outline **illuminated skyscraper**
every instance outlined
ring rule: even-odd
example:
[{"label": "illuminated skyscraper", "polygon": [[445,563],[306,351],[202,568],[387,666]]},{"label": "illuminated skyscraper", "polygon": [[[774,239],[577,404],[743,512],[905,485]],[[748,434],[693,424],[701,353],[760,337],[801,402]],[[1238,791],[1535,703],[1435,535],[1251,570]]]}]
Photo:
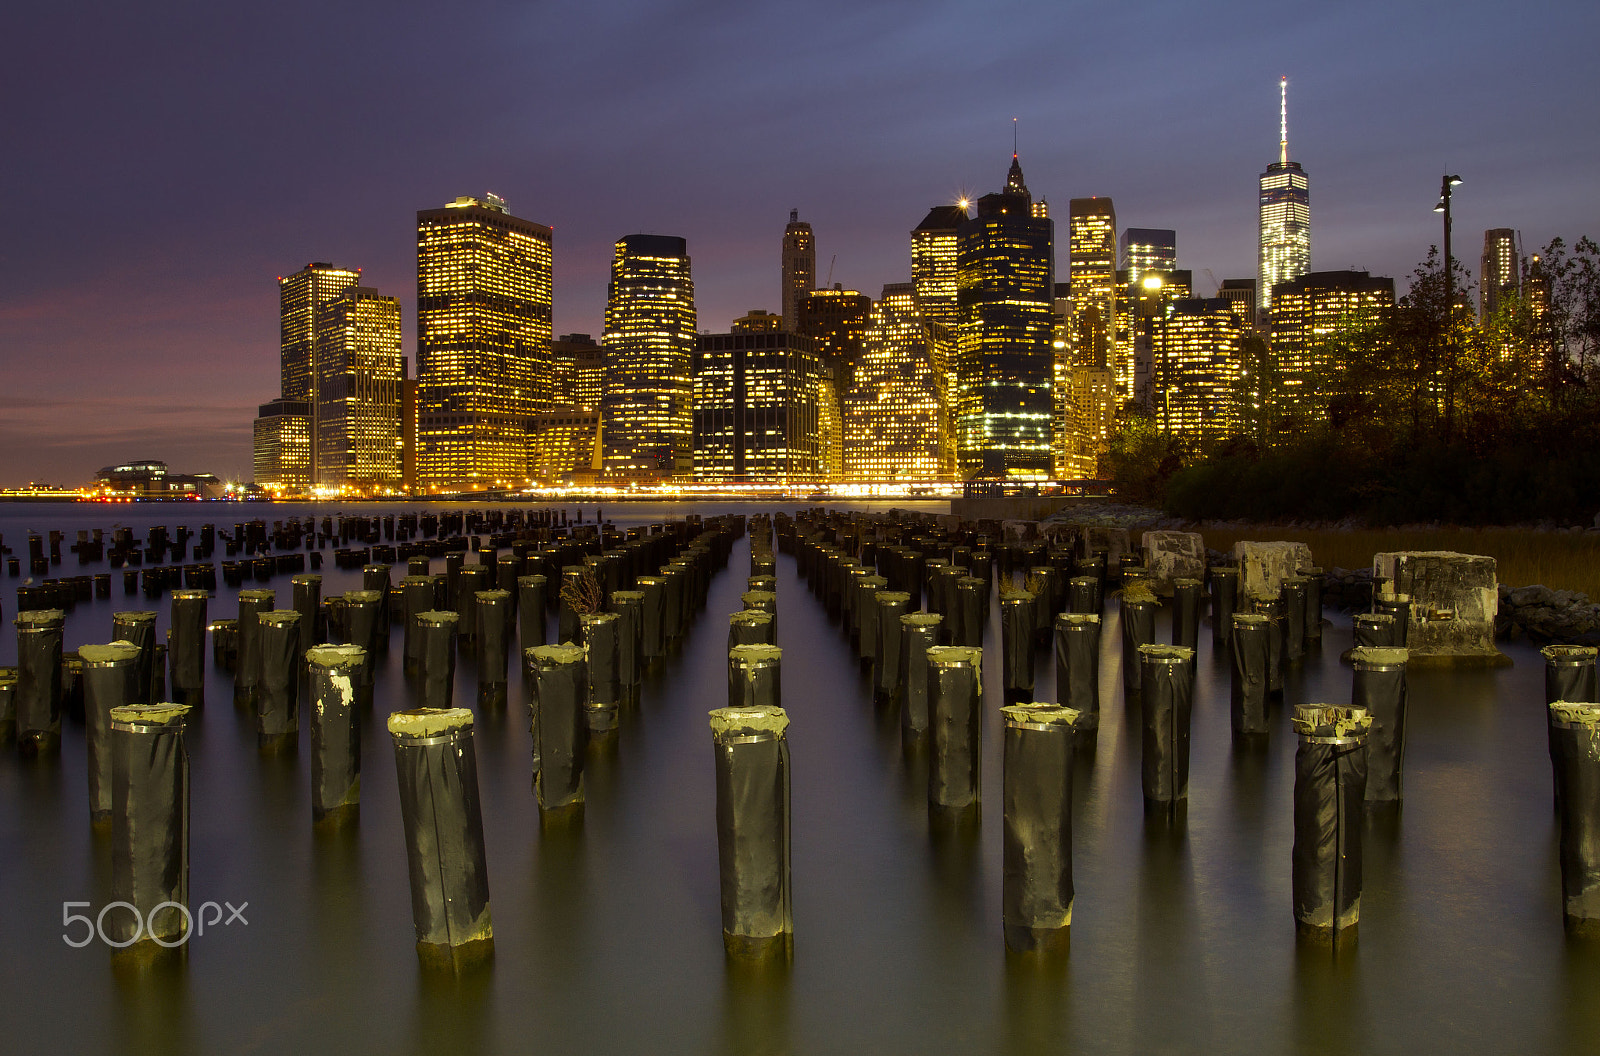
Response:
[{"label": "illuminated skyscraper", "polygon": [[954,472],[954,449],[944,391],[945,379],[933,363],[932,325],[919,314],[914,283],[887,284],[873,309],[851,388],[842,395],[844,477],[856,481],[950,480]]},{"label": "illuminated skyscraper", "polygon": [[1015,152],[1004,190],[979,199],[976,216],[963,222],[958,229],[958,325],[957,386],[954,411],[960,469],[963,476],[1045,478],[1051,473],[1053,338],[1053,221],[1036,215]]},{"label": "illuminated skyscraper", "polygon": [[253,482],[271,490],[297,493],[305,491],[311,485],[311,406],[309,401],[278,399],[259,407],[258,415],[253,424]]},{"label": "illuminated skyscraper", "polygon": [[483,199],[461,197],[441,208],[418,211],[418,475],[420,488],[439,491],[473,490],[518,485],[527,478],[528,417],[551,404],[553,380],[550,353],[552,290],[551,228],[512,216],[501,198],[487,194]]},{"label": "illuminated skyscraper", "polygon": [[798,220],[798,210],[791,210],[790,221],[786,227],[783,241],[781,298],[783,329],[791,333],[798,333],[798,302],[807,293],[816,288],[814,237],[810,223]]},{"label": "illuminated skyscraper", "polygon": [[317,320],[317,363],[314,420],[316,483],[325,488],[351,488],[368,493],[398,491],[403,485],[402,387],[406,374],[399,301],[368,287],[351,286],[319,310]]},{"label": "illuminated skyscraper", "polygon": [[598,410],[604,374],[603,348],[588,334],[576,333],[564,335],[551,342],[553,375],[552,407],[567,408],[576,407],[591,411]]},{"label": "illuminated skyscraper", "polygon": [[1116,258],[1116,222],[1113,202],[1109,197],[1073,198],[1069,204],[1069,267],[1068,284],[1070,303],[1066,341],[1072,365],[1111,369],[1120,398],[1132,397],[1132,361],[1119,354],[1115,344]]},{"label": "illuminated skyscraper", "polygon": [[1217,296],[1229,302],[1247,330],[1255,330],[1257,326],[1257,279],[1225,279],[1221,284]]},{"label": "illuminated skyscraper", "polygon": [[845,290],[836,283],[832,289],[814,291],[801,298],[798,308],[799,333],[813,339],[820,364],[819,415],[821,474],[825,479],[840,479],[843,473],[843,447],[846,441],[843,431],[841,399],[853,384],[853,372],[860,358],[872,308],[871,298],[855,290]]},{"label": "illuminated skyscraper", "polygon": [[1161,431],[1201,441],[1218,440],[1236,431],[1238,425],[1234,411],[1234,388],[1242,376],[1241,342],[1246,330],[1232,303],[1222,298],[1210,299],[1181,299],[1171,302],[1150,329],[1154,363],[1153,412]]},{"label": "illuminated skyscraper", "polygon": [[1287,77],[1280,81],[1280,159],[1269,166],[1259,179],[1259,203],[1260,229],[1258,283],[1259,310],[1263,313],[1269,308],[1276,284],[1300,277],[1310,271],[1310,219],[1308,178],[1300,164],[1289,160],[1287,142],[1286,91]]},{"label": "illuminated skyscraper", "polygon": [[912,276],[917,308],[923,319],[953,331],[959,319],[957,299],[957,228],[968,218],[965,205],[934,206],[924,219],[912,232]]},{"label": "illuminated skyscraper", "polygon": [[761,324],[725,334],[699,334],[694,359],[694,479],[707,482],[808,483],[819,479],[819,442],[818,387],[820,365],[811,339]]},{"label": "illuminated skyscraper", "polygon": [[1332,365],[1332,353],[1323,342],[1331,334],[1359,321],[1361,317],[1395,305],[1394,280],[1360,271],[1310,272],[1294,280],[1281,283],[1273,292],[1271,319],[1271,347],[1280,389],[1277,398],[1284,406],[1310,407],[1317,395],[1313,388],[1317,373]]},{"label": "illuminated skyscraper", "polygon": [[682,479],[692,472],[692,396],[691,363],[695,345],[696,315],[690,258],[683,237],[637,234],[624,237],[615,244],[603,339],[606,369],[601,406],[604,474],[618,480]]},{"label": "illuminated skyscraper", "polygon": [[1144,273],[1151,270],[1165,273],[1175,270],[1177,265],[1176,242],[1176,231],[1167,229],[1151,229],[1129,228],[1124,231],[1120,245],[1120,268],[1128,272],[1129,281],[1137,282]]},{"label": "illuminated skyscraper", "polygon": [[1486,230],[1479,274],[1480,296],[1480,323],[1486,323],[1500,308],[1506,296],[1520,294],[1521,280],[1521,259],[1518,250],[1518,236],[1515,230],[1502,228]]},{"label": "illuminated skyscraper", "polygon": [[1156,364],[1152,342],[1153,329],[1167,313],[1172,302],[1192,297],[1192,276],[1189,270],[1179,269],[1170,272],[1146,271],[1137,282],[1131,281],[1127,271],[1117,271],[1116,328],[1115,344],[1130,369],[1131,387],[1129,398],[1143,406],[1151,406]]},{"label": "illuminated skyscraper", "polygon": [[360,271],[336,267],[329,263],[314,261],[292,275],[278,278],[280,289],[281,376],[280,395],[282,399],[306,402],[311,419],[308,455],[309,463],[305,470],[309,484],[317,484],[317,388],[319,341],[317,324],[321,308],[360,282]]}]

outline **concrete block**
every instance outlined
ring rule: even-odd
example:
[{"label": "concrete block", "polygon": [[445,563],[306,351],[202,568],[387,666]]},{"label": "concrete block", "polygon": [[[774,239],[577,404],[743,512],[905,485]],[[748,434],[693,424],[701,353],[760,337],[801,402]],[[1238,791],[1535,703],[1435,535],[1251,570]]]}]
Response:
[{"label": "concrete block", "polygon": [[1490,557],[1439,551],[1382,553],[1374,555],[1373,576],[1390,582],[1392,591],[1411,595],[1410,618],[1406,641],[1415,664],[1508,665],[1512,662],[1494,646],[1494,625],[1499,603],[1496,560]]},{"label": "concrete block", "polygon": [[1206,553],[1202,535],[1196,533],[1169,531],[1148,531],[1143,533],[1142,542],[1145,557],[1146,577],[1151,580],[1156,593],[1165,596],[1173,595],[1173,581],[1180,578],[1205,580]]},{"label": "concrete block", "polygon": [[1237,541],[1233,549],[1234,560],[1241,570],[1240,591],[1242,595],[1253,593],[1277,594],[1280,590],[1284,577],[1298,575],[1301,569],[1313,567],[1314,563],[1309,547],[1305,543],[1286,541],[1258,542],[1254,541]]}]

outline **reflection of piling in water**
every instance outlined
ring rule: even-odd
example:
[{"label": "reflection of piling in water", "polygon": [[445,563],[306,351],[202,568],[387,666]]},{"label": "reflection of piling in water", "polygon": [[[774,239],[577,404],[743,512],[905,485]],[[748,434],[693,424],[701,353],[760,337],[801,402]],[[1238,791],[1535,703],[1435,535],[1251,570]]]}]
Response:
[{"label": "reflection of piling in water", "polygon": [[1406,720],[1408,650],[1396,648],[1361,648],[1352,651],[1352,706],[1366,712],[1370,720],[1365,739],[1367,762],[1365,800],[1369,803],[1399,803],[1403,798],[1403,772]]},{"label": "reflection of piling in water", "polygon": [[113,642],[105,645],[84,645],[79,650],[83,665],[88,793],[91,822],[98,825],[109,824],[112,809],[113,779],[110,711],[127,706],[138,678],[139,647],[129,642]]},{"label": "reflection of piling in water", "polygon": [[0,745],[14,741],[16,734],[16,692],[18,675],[16,667],[0,667]]},{"label": "reflection of piling in water", "polygon": [[901,699],[901,721],[903,738],[909,742],[923,738],[928,732],[930,720],[928,650],[936,646],[942,617],[938,614],[915,612],[901,616],[902,632],[901,665],[899,679]]},{"label": "reflection of piling in water", "polygon": [[[151,699],[149,695],[154,678],[155,658],[155,627],[158,613],[151,611],[125,611],[113,613],[112,640],[125,641],[140,647],[140,654],[136,664],[134,694],[129,704],[149,703]],[[246,630],[243,624],[243,599],[248,595],[271,594],[270,591],[241,591],[241,611],[239,677],[243,676],[247,656],[245,652]],[[257,659],[252,671],[251,687],[260,667]],[[253,638],[254,630],[253,625],[250,629]]]},{"label": "reflection of piling in water", "polygon": [[1093,730],[1098,728],[1100,716],[1099,691],[1099,653],[1101,621],[1097,613],[1061,613],[1055,619],[1054,644],[1058,704],[1078,713],[1074,725],[1076,729]]},{"label": "reflection of piling in water", "polygon": [[1216,651],[1229,643],[1234,626],[1232,618],[1238,607],[1240,571],[1237,567],[1218,566],[1209,568],[1213,646]]},{"label": "reflection of piling in water", "polygon": [[259,750],[269,754],[291,749],[296,745],[298,730],[298,677],[302,661],[298,625],[302,615],[293,609],[268,611],[258,614],[258,643],[260,650],[260,679],[256,695],[256,713]]},{"label": "reflection of piling in water", "polygon": [[447,610],[431,610],[416,614],[414,636],[417,644],[419,708],[448,709],[452,704],[459,617],[458,612]]},{"label": "reflection of piling in water", "polygon": [[727,955],[739,960],[785,960],[792,956],[793,932],[790,866],[789,754],[786,733],[788,718],[780,706],[729,706],[709,712],[715,752],[716,808],[723,939]]},{"label": "reflection of piling in water", "polygon": [[875,699],[882,701],[892,701],[898,696],[904,628],[900,618],[909,613],[910,593],[902,591],[885,590],[877,592],[873,599],[876,610],[874,619],[877,630],[877,641],[874,653],[873,690]]},{"label": "reflection of piling in water", "polygon": [[534,683],[530,701],[536,767],[533,787],[542,816],[581,811],[583,803],[583,759],[588,740],[587,703],[588,679],[583,648],[575,644],[540,646],[526,651]]},{"label": "reflection of piling in water", "polygon": [[1033,648],[1034,626],[1037,615],[1036,597],[1032,592],[1024,590],[1007,590],[1000,594],[1000,612],[1002,632],[1002,689],[1006,700],[1023,700],[1031,698],[1034,686],[1033,665]]},{"label": "reflection of piling in water", "polygon": [[1140,693],[1142,675],[1139,654],[1140,646],[1154,644],[1154,629],[1157,601],[1147,582],[1134,577],[1124,586],[1121,598],[1122,671],[1125,695],[1136,698]]},{"label": "reflection of piling in water", "polygon": [[1049,950],[1064,947],[1071,922],[1074,894],[1071,853],[1072,777],[1077,712],[1070,708],[1036,703],[1003,707],[1003,925],[1006,945],[1016,951]]},{"label": "reflection of piling in water", "polygon": [[417,953],[423,966],[456,971],[492,956],[493,942],[486,860],[472,729],[472,713],[465,709],[421,709],[391,713],[387,723],[394,744],[403,826],[405,830]]},{"label": "reflection of piling in water", "polygon": [[1142,785],[1147,812],[1178,813],[1188,798],[1189,768],[1194,680],[1194,650],[1176,646],[1145,645],[1139,648],[1139,659],[1142,669]]},{"label": "reflection of piling in water", "polygon": [[132,905],[134,912],[106,913],[104,922],[115,960],[140,962],[177,955],[188,938],[189,822],[189,763],[184,738],[184,720],[188,706],[160,703],[119,707],[109,712],[112,765],[112,900]]},{"label": "reflection of piling in water", "polygon": [[1299,934],[1330,945],[1354,937],[1359,915],[1362,880],[1362,834],[1367,766],[1365,736],[1372,720],[1362,709],[1320,705],[1297,705],[1292,722],[1299,739],[1295,760],[1294,811],[1295,836],[1292,854],[1292,884],[1294,911]]},{"label": "reflection of piling in water", "polygon": [[312,822],[336,825],[355,815],[359,809],[360,779],[360,751],[358,693],[370,655],[358,645],[322,645],[307,651],[311,700],[312,792]]},{"label": "reflection of piling in water", "polygon": [[1569,933],[1588,939],[1600,939],[1600,703],[1561,701],[1548,706],[1553,765],[1556,781],[1560,841],[1559,854],[1564,906],[1564,922]]},{"label": "reflection of piling in water", "polygon": [[934,647],[927,651],[929,720],[931,735],[931,753],[929,771],[929,803],[936,811],[977,812],[981,797],[981,651],[968,647]]},{"label": "reflection of piling in water", "polygon": [[17,636],[18,677],[15,695],[18,748],[25,755],[51,754],[59,751],[61,730],[62,668],[64,613],[59,609],[21,610],[14,619]]},{"label": "reflection of piling in water", "polygon": [[208,595],[204,590],[172,590],[170,597],[169,663],[174,694],[186,703],[197,704],[203,701],[205,662],[205,644]]},{"label": "reflection of piling in water", "polygon": [[1197,648],[1199,628],[1202,583],[1198,579],[1178,578],[1173,581],[1174,594],[1171,637],[1172,644],[1193,650]]},{"label": "reflection of piling in water", "polygon": [[1231,718],[1233,733],[1245,736],[1262,735],[1269,732],[1267,709],[1270,651],[1268,617],[1253,613],[1239,613],[1232,616],[1231,652]]}]

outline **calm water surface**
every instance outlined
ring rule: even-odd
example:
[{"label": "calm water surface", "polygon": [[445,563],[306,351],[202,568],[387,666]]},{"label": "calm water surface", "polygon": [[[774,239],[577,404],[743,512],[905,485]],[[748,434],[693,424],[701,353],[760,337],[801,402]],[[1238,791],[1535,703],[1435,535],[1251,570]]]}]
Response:
[{"label": "calm water surface", "polygon": [[[901,755],[895,718],[874,712],[868,679],[785,555],[778,560],[780,623],[793,768],[794,967],[773,978],[728,970],[720,943],[712,755],[706,710],[725,704],[725,615],[740,608],[749,543],[741,541],[682,647],[653,674],[613,756],[589,759],[586,820],[580,832],[542,837],[530,784],[528,719],[514,664],[509,707],[479,714],[475,728],[497,944],[492,970],[460,982],[434,982],[417,969],[387,712],[412,705],[394,647],[362,731],[365,778],[359,827],[334,837],[311,833],[307,720],[298,757],[260,760],[250,719],[233,708],[230,675],[211,670],[205,710],[189,726],[193,789],[191,902],[248,902],[247,920],[192,938],[187,966],[171,977],[119,982],[103,945],[73,950],[62,941],[63,901],[109,902],[109,840],[90,834],[81,724],[66,723],[61,759],[37,764],[0,752],[0,985],[7,998],[0,1052],[1060,1053],[1600,1052],[1600,955],[1563,937],[1538,653],[1512,644],[1513,669],[1412,673],[1404,815],[1367,825],[1365,889],[1358,947],[1338,959],[1297,946],[1289,903],[1293,737],[1280,706],[1268,748],[1246,753],[1230,744],[1227,670],[1201,636],[1189,814],[1182,831],[1146,829],[1140,795],[1138,730],[1121,704],[1119,634],[1112,606],[1103,637],[1102,731],[1075,776],[1075,906],[1070,955],[1049,967],[1007,960],[1000,927],[999,677],[985,679],[984,826],[971,842],[934,841],[926,824],[924,770]],[[4,542],[25,555],[26,529],[168,524],[295,516],[297,507],[80,507],[0,506]],[[1348,700],[1349,621],[1335,617],[1321,650],[1288,677],[1289,702]],[[112,600],[80,604],[67,622],[67,647],[109,640],[111,612],[149,604],[117,581]],[[611,505],[606,512],[619,526],[683,515],[686,507]],[[359,586],[359,574],[324,567],[324,596]],[[1037,699],[1054,699],[1053,660],[1038,653]],[[465,657],[458,667],[457,703],[475,701],[475,673]],[[234,616],[234,592],[224,586],[210,605],[211,619]],[[997,673],[998,621],[991,615],[985,664]],[[15,662],[10,629],[0,636],[0,663]],[[0,595],[13,616],[15,580]],[[287,605],[288,576],[271,582]],[[776,508],[726,505],[696,512]]]}]

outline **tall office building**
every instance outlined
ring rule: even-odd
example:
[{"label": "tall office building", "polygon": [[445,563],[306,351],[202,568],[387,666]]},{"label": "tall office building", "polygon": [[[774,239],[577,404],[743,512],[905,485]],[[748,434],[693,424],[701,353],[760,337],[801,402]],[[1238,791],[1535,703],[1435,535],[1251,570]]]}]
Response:
[{"label": "tall office building", "polygon": [[798,319],[797,307],[801,298],[816,287],[815,250],[813,233],[810,223],[798,220],[798,210],[791,210],[790,219],[784,234],[782,256],[782,282],[781,297],[783,329],[791,333],[797,333]]},{"label": "tall office building", "polygon": [[957,388],[954,411],[960,469],[964,477],[1046,478],[1051,474],[1053,339],[1053,221],[1034,215],[1032,200],[1015,152],[1004,190],[982,197],[975,215],[958,228],[958,297]]},{"label": "tall office building", "polygon": [[957,299],[957,228],[968,218],[965,205],[934,206],[912,233],[912,276],[917,310],[923,319],[953,331],[959,318]]},{"label": "tall office building", "polygon": [[1217,293],[1218,298],[1226,300],[1241,320],[1245,328],[1252,331],[1257,328],[1257,279],[1224,279]]},{"label": "tall office building", "polygon": [[396,492],[403,487],[402,388],[406,373],[401,327],[401,309],[398,300],[369,287],[350,286],[318,311],[315,400],[313,405],[316,481],[321,487],[353,489],[367,494]]},{"label": "tall office building", "polygon": [[1068,292],[1071,307],[1067,315],[1066,350],[1073,366],[1110,368],[1120,398],[1132,397],[1132,364],[1119,354],[1115,344],[1116,260],[1116,222],[1113,201],[1109,197],[1073,198],[1069,204],[1069,259]]},{"label": "tall office building", "polygon": [[603,349],[588,333],[563,334],[551,343],[553,381],[551,406],[565,408],[576,407],[591,411],[598,410],[604,373]]},{"label": "tall office building", "polygon": [[1115,344],[1128,368],[1131,385],[1126,397],[1142,406],[1151,407],[1156,363],[1152,341],[1154,328],[1168,312],[1173,302],[1192,297],[1192,274],[1189,270],[1179,269],[1170,272],[1146,271],[1137,282],[1131,281],[1128,271],[1118,270],[1117,277]]},{"label": "tall office building", "polygon": [[820,474],[818,385],[820,365],[812,339],[765,325],[764,319],[779,320],[762,312],[763,320],[725,334],[704,334],[697,336],[693,370],[694,476],[697,481],[784,484],[816,481]]},{"label": "tall office building", "polygon": [[1325,343],[1327,337],[1368,315],[1395,305],[1394,279],[1359,271],[1310,272],[1296,279],[1280,283],[1273,293],[1271,316],[1271,348],[1280,388],[1276,398],[1284,408],[1314,409],[1317,394],[1314,387],[1317,374],[1332,365],[1332,355]]},{"label": "tall office building", "polygon": [[1154,376],[1152,408],[1158,427],[1165,433],[1207,443],[1233,434],[1238,426],[1233,393],[1244,372],[1240,345],[1247,331],[1233,303],[1223,298],[1208,299],[1181,299],[1171,302],[1151,329]]},{"label": "tall office building", "polygon": [[526,479],[528,456],[527,422],[532,414],[548,407],[552,397],[551,339],[552,277],[551,228],[511,215],[503,199],[488,194],[483,198],[461,197],[441,208],[418,211],[418,286],[417,327],[418,420],[417,431],[419,487],[434,491],[463,491],[519,485]]},{"label": "tall office building", "polygon": [[1167,229],[1153,229],[1129,228],[1124,231],[1120,245],[1120,269],[1128,271],[1130,281],[1137,282],[1144,273],[1152,270],[1165,273],[1175,270],[1177,266],[1176,241],[1176,231]]},{"label": "tall office building", "polygon": [[1287,144],[1286,77],[1280,81],[1280,157],[1259,177],[1259,213],[1260,229],[1258,283],[1259,310],[1263,313],[1269,309],[1276,284],[1301,277],[1311,269],[1309,189],[1307,176],[1300,164],[1289,160]]},{"label": "tall office building", "polygon": [[280,399],[307,403],[311,419],[308,455],[310,461],[305,470],[308,486],[319,483],[317,472],[319,461],[317,454],[316,413],[319,342],[318,325],[319,311],[327,304],[360,282],[360,270],[341,268],[325,262],[313,262],[291,275],[278,277],[280,297],[281,372]]},{"label": "tall office building", "polygon": [[292,493],[304,492],[311,484],[311,403],[306,400],[289,400],[280,398],[259,407],[257,416],[253,423],[253,482],[272,491]]},{"label": "tall office building", "polygon": [[820,363],[819,414],[821,474],[825,480],[842,479],[845,436],[843,430],[842,397],[853,385],[853,373],[860,358],[872,308],[872,299],[856,290],[846,290],[836,283],[832,289],[815,290],[801,298],[798,307],[798,333],[813,339]]},{"label": "tall office building", "polygon": [[1499,311],[1505,297],[1519,295],[1521,287],[1521,259],[1518,250],[1518,237],[1515,229],[1486,229],[1479,274],[1480,296],[1480,325],[1486,322]]},{"label": "tall office building", "polygon": [[683,479],[692,472],[692,360],[696,335],[696,315],[690,258],[683,237],[636,234],[621,238],[615,245],[602,343],[605,350],[605,379],[601,404],[604,473],[612,479],[637,481]]},{"label": "tall office building", "polygon": [[884,285],[880,300],[874,305],[851,387],[842,398],[843,432],[849,439],[843,450],[844,478],[857,481],[932,481],[953,479],[954,448],[945,396],[945,379],[934,363],[933,325],[920,315],[914,282]]}]

